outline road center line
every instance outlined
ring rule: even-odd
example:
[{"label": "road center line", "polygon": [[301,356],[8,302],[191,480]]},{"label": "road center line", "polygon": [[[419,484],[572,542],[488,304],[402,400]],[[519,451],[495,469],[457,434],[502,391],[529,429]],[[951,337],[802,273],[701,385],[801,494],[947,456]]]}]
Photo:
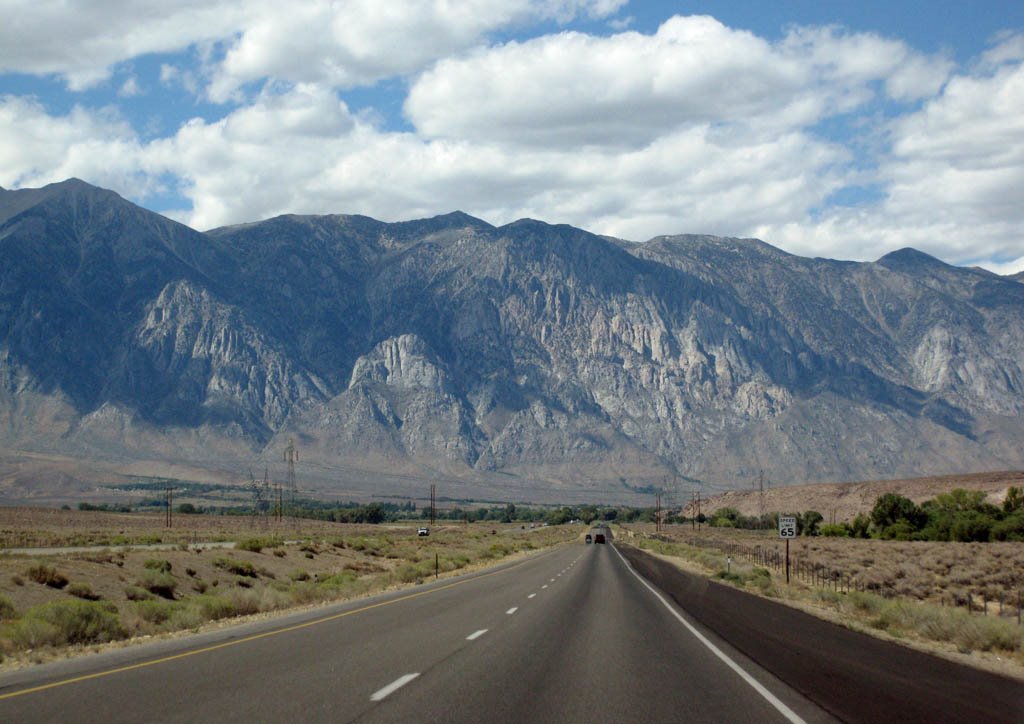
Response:
[{"label": "road center line", "polygon": [[506,615],[511,615],[515,613],[518,609],[518,607],[513,607],[506,611]]},{"label": "road center line", "polygon": [[709,640],[675,610],[657,590],[635,570],[613,545],[612,548],[630,571],[662,604],[679,622],[717,657],[728,666],[790,722],[794,724],[806,724],[805,721],[752,676]]},{"label": "road center line", "polygon": [[548,587],[547,583],[546,585],[545,583],[542,587],[542,589],[547,589]]},{"label": "road center line", "polygon": [[382,700],[419,676],[419,673],[412,673],[403,676],[371,695],[370,700],[376,702]]},{"label": "road center line", "polygon": [[482,629],[475,632],[466,637],[466,640],[473,641],[485,634],[489,629]]},{"label": "road center line", "polygon": [[535,593],[531,593],[530,595],[529,593],[528,599],[532,599],[532,598],[536,597],[537,594]]}]

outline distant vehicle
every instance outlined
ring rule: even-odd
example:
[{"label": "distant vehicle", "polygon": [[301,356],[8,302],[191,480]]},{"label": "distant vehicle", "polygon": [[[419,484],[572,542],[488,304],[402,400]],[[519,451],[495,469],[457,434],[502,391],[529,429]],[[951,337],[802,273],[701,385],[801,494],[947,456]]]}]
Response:
[{"label": "distant vehicle", "polygon": [[429,534],[429,529],[426,527],[420,527],[417,532],[417,535],[422,537],[423,536],[428,536]]},{"label": "distant vehicle", "polygon": [[591,544],[592,542],[592,535],[588,533],[585,537],[585,543],[587,544]]},{"label": "distant vehicle", "polygon": [[605,535],[602,533],[595,534],[595,538],[594,542],[598,544],[606,544]]}]

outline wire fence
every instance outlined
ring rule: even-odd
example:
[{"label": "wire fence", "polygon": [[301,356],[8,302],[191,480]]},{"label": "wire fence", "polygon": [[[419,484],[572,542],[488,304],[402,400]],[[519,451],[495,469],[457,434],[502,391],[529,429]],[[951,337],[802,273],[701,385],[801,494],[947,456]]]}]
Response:
[{"label": "wire fence", "polygon": [[[838,593],[869,592],[888,598],[902,597],[890,583],[872,578],[868,579],[837,567],[826,565],[803,556],[790,554],[790,580],[812,587],[831,590]],[[1010,589],[993,592],[986,588],[976,592],[964,591],[943,593],[939,597],[939,605],[962,608],[972,614],[1016,619],[1017,624],[1021,626],[1024,609],[1024,587],[1018,585]],[[754,545],[690,536],[681,540],[662,535],[648,536],[666,542],[682,542],[695,547],[715,550],[748,561],[753,565],[777,572],[785,572],[786,557],[784,548],[777,544]]]}]

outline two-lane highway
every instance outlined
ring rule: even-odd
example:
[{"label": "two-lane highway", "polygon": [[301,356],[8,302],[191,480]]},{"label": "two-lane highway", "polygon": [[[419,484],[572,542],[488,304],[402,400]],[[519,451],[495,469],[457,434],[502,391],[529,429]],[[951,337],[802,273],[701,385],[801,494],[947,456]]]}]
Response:
[{"label": "two-lane highway", "polygon": [[388,721],[407,720],[520,722],[641,721],[826,721],[826,717],[805,699],[735,653],[717,655],[631,570],[612,545],[578,544],[537,555],[512,566],[278,622],[275,628],[241,628],[228,640],[223,636],[166,644],[158,655],[141,648],[113,657],[94,657],[0,677],[0,721],[52,721],[72,716],[79,722],[155,721]]}]

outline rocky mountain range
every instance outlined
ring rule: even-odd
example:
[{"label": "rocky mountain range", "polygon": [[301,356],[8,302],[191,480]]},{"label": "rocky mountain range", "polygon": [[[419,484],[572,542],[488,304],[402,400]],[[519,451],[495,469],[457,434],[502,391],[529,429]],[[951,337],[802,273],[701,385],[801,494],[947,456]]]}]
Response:
[{"label": "rocky mountain range", "polygon": [[955,267],[908,248],[867,264],[797,257],[757,240],[681,235],[634,243],[528,219],[497,227],[458,212],[420,221],[386,223],[359,216],[287,216],[200,233],[78,179],[38,189],[0,190],[0,446],[8,452],[0,476],[23,493],[47,482],[45,460],[77,461],[72,477],[86,485],[98,469],[128,475],[187,468],[199,477],[240,478],[247,469],[268,466],[279,475],[283,448],[293,439],[300,452],[299,473],[310,488],[341,495],[400,494],[439,480],[454,498],[628,500],[651,490],[748,487],[763,473],[779,484],[1024,468],[1024,284],[980,269]]}]

